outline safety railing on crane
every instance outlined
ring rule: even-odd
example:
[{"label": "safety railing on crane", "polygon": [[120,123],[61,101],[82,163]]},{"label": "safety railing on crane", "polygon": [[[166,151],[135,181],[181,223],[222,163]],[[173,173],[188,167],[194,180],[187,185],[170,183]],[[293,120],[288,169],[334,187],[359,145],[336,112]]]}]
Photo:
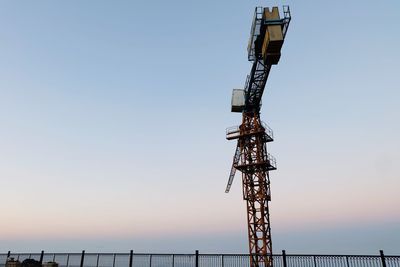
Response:
[{"label": "safety railing on crane", "polygon": [[255,41],[260,32],[264,8],[262,7],[256,7],[255,9],[252,26],[251,28],[249,41],[248,46],[248,60],[250,61],[254,61],[255,59]]},{"label": "safety railing on crane", "polygon": [[248,135],[258,133],[264,131],[265,131],[266,137],[268,142],[273,141],[273,132],[272,130],[266,123],[262,122],[261,123],[262,128],[261,129],[249,128],[245,130],[242,133],[240,130],[240,126],[233,126],[226,129],[226,138],[229,140],[238,138],[243,135]]},{"label": "safety railing on crane", "polygon": [[247,170],[251,167],[257,165],[257,166],[261,166],[265,168],[269,171],[276,170],[277,168],[276,158],[274,157],[270,154],[266,152],[265,153],[265,154],[260,157],[259,155],[255,154],[249,155],[251,156],[246,157],[246,161],[244,162],[239,163],[236,167],[238,170],[243,171]]},{"label": "safety railing on crane", "polygon": [[267,153],[267,157],[266,158],[268,163],[269,169],[270,170],[276,170],[277,167],[276,158],[271,155],[272,154]]}]

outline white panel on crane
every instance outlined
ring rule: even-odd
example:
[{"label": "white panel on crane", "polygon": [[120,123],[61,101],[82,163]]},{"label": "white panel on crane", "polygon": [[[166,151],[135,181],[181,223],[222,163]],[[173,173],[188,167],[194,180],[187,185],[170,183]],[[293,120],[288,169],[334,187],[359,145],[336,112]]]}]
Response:
[{"label": "white panel on crane", "polygon": [[234,112],[240,112],[240,114],[243,110],[245,105],[245,94],[243,89],[233,89],[232,95],[232,99],[231,103],[232,107],[231,111]]}]

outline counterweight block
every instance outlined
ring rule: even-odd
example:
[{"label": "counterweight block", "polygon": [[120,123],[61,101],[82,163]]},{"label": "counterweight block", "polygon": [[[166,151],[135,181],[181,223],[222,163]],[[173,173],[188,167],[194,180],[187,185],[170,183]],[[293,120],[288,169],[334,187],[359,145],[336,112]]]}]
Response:
[{"label": "counterweight block", "polygon": [[264,8],[263,19],[264,23],[263,24],[262,30],[264,34],[260,35],[264,37],[261,51],[262,57],[267,65],[275,65],[279,62],[281,55],[281,49],[284,41],[283,30],[280,18],[279,11],[278,7],[273,7],[271,12],[268,8]]}]

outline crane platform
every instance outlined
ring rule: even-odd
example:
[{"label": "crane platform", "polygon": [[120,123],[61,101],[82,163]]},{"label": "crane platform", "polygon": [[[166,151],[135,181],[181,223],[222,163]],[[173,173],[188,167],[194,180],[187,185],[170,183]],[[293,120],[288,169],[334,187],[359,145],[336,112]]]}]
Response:
[{"label": "crane platform", "polygon": [[241,137],[246,136],[260,134],[265,134],[266,143],[267,142],[271,142],[274,140],[273,137],[273,132],[271,128],[266,124],[263,122],[261,123],[262,127],[261,129],[261,127],[257,129],[255,128],[246,129],[242,131],[240,130],[240,126],[233,126],[226,129],[226,139],[229,140],[237,139]]}]

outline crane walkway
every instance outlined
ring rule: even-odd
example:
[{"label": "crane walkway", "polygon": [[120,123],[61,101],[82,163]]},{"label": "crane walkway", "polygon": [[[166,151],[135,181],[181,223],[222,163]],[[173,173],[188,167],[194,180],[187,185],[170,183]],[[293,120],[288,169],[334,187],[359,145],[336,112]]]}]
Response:
[{"label": "crane walkway", "polygon": [[237,139],[241,137],[258,134],[262,134],[265,133],[266,141],[267,142],[272,142],[273,140],[273,132],[271,128],[266,124],[263,121],[261,124],[262,127],[255,128],[245,129],[242,131],[240,130],[240,126],[233,126],[226,129],[226,139],[229,140]]}]

